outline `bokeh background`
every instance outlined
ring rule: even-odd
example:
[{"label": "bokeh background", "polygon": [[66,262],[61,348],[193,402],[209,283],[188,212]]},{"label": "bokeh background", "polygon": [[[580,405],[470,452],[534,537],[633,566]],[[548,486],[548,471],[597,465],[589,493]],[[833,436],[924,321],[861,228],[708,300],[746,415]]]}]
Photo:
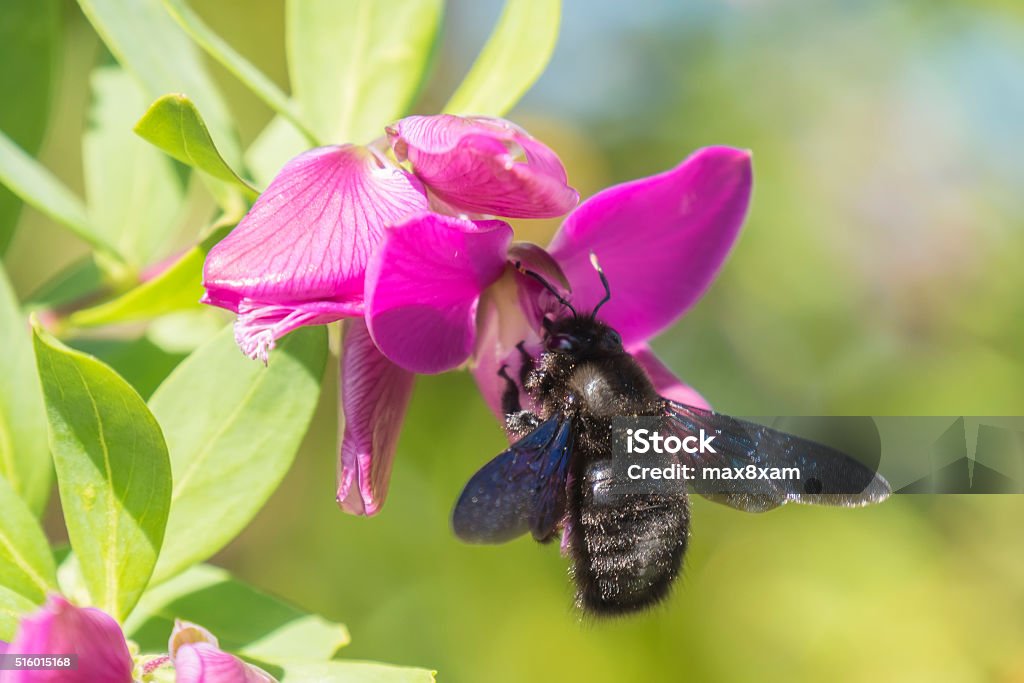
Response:
[{"label": "bokeh background", "polygon": [[[548,71],[511,116],[560,152],[573,182],[586,196],[609,184],[667,169],[701,145],[728,144],[754,150],[755,192],[750,216],[735,251],[706,297],[654,346],[669,364],[724,412],[749,415],[1020,415],[1024,407],[1024,6],[1016,0],[632,0],[566,0],[560,42]],[[1024,681],[1024,496],[900,496],[867,510],[783,509],[755,517],[697,500],[685,576],[667,604],[643,616],[607,622],[582,621],[573,610],[565,558],[524,538],[499,548],[458,544],[447,527],[451,506],[468,477],[503,447],[503,434],[464,373],[420,379],[401,440],[388,504],[375,519],[345,517],[334,504],[337,379],[328,373],[318,414],[290,475],[249,529],[215,559],[261,588],[348,624],[354,638],[344,656],[434,667],[446,681],[645,680]],[[80,138],[88,120],[89,71],[110,58],[72,1],[62,4],[64,51],[54,62],[53,108],[43,136],[23,143],[72,188],[83,191]],[[191,4],[227,40],[287,89],[280,0],[192,0]],[[443,45],[417,111],[435,112],[460,79],[500,12],[499,0],[449,0]],[[38,213],[25,209],[3,262],[23,300],[85,249]],[[182,356],[173,352],[139,363],[153,341],[79,340],[148,393]],[[210,63],[248,143],[272,114],[224,71]],[[521,235],[544,243],[557,224],[541,221],[518,224]],[[29,83],[16,83],[6,96],[31,95]]]}]

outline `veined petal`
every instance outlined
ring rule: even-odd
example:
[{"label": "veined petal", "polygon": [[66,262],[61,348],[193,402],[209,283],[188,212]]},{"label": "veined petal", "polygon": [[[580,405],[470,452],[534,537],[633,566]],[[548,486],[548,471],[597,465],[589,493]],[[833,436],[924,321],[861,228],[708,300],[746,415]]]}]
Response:
[{"label": "veined petal", "polygon": [[344,418],[338,473],[337,502],[345,512],[360,515],[376,515],[385,500],[399,434],[412,391],[414,378],[412,373],[394,364],[380,353],[370,336],[364,321],[360,319],[351,319],[344,322],[341,363],[340,400]]},{"label": "veined petal", "polygon": [[390,360],[411,371],[430,374],[452,369],[466,360],[474,349],[477,304],[481,293],[502,275],[506,264],[506,252],[512,236],[512,228],[499,220],[477,222],[434,214],[423,214],[389,230],[367,269],[367,319],[369,330],[377,346]]},{"label": "veined petal", "polygon": [[176,683],[277,683],[276,679],[258,667],[244,662],[237,657],[219,649],[213,644],[201,642],[182,645],[177,651],[174,660]]},{"label": "veined petal", "polygon": [[564,168],[555,152],[506,120],[439,115],[406,117],[386,129],[397,158],[410,161],[414,172],[430,190],[445,202],[464,211],[510,217],[531,218],[562,216],[578,203],[578,193],[568,185]]},{"label": "veined petal", "polygon": [[[296,324],[318,324],[353,314],[353,302],[362,302],[365,266],[388,226],[428,208],[428,202],[419,180],[387,162],[365,147],[349,145],[313,149],[289,161],[236,228],[209,252],[204,267],[204,302],[238,312],[259,311],[260,328],[271,327],[295,310],[305,314],[315,309],[321,317],[314,322],[303,321]],[[257,347],[268,347],[266,341],[252,342]]]},{"label": "veined petal", "polygon": [[21,620],[16,635],[6,651],[19,654],[46,655],[77,654],[78,665],[76,670],[12,670],[0,671],[0,683],[131,683],[133,662],[122,631],[113,618],[96,608],[78,608],[59,595],[51,595],[44,606]]},{"label": "veined petal", "polygon": [[656,391],[665,398],[687,405],[710,410],[710,405],[696,390],[682,382],[653,352],[648,345],[640,343],[627,349],[633,358],[641,365],[652,382]]},{"label": "veined petal", "polygon": [[612,299],[602,308],[598,317],[618,330],[627,344],[651,337],[684,313],[707,289],[736,239],[748,207],[752,181],[750,152],[724,147],[701,149],[671,171],[611,187],[586,200],[566,220],[548,247],[573,285],[573,305],[582,312],[592,308],[605,293],[589,259],[594,251],[610,283]]}]

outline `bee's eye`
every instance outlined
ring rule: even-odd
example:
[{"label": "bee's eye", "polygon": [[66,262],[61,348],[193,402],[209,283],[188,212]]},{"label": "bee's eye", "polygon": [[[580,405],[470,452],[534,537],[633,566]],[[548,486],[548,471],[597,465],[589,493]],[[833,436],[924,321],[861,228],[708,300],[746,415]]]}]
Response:
[{"label": "bee's eye", "polygon": [[578,343],[576,338],[570,335],[563,334],[553,335],[548,344],[548,347],[553,350],[571,351],[575,349]]},{"label": "bee's eye", "polygon": [[606,338],[607,342],[611,347],[617,348],[622,346],[622,339],[620,334],[616,331],[612,329],[607,330]]}]

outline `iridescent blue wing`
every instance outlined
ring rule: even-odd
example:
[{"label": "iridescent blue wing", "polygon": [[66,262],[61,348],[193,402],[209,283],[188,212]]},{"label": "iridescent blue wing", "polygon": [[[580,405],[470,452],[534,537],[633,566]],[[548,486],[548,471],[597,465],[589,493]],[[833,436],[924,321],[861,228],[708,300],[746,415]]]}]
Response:
[{"label": "iridescent blue wing", "polygon": [[[850,456],[831,447],[757,424],[694,407],[666,400],[665,411],[668,426],[680,439],[704,433],[714,437],[712,444],[716,453],[679,453],[681,463],[694,468],[693,478],[689,482],[697,493],[716,502],[750,512],[766,511],[789,502],[854,507],[880,502],[890,495],[891,489],[883,477]],[[722,478],[727,468],[731,478]],[[741,479],[731,477],[743,473]]]},{"label": "iridescent blue wing", "polygon": [[454,508],[452,522],[455,533],[462,540],[474,543],[501,543],[517,537],[528,531],[539,541],[549,540],[566,510],[566,478],[573,445],[571,419],[556,414],[480,469],[468,482]]}]

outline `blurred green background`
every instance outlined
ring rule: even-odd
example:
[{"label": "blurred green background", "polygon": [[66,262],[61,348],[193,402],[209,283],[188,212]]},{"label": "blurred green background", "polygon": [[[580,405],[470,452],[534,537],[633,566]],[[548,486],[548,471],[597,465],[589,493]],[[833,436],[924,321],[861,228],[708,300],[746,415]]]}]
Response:
[{"label": "blurred green background", "polygon": [[[722,411],[737,414],[1001,415],[1024,412],[1024,60],[1024,6],[1016,0],[663,0],[567,0],[558,50],[547,73],[511,116],[557,150],[582,193],[670,167],[701,145],[728,144],[754,150],[756,194],[742,238],[707,297],[654,345],[668,363]],[[372,520],[344,516],[334,504],[337,379],[329,373],[317,417],[290,476],[248,530],[216,558],[246,581],[349,625],[354,640],[343,656],[434,667],[448,681],[651,680],[1024,681],[1024,496],[900,496],[865,510],[783,509],[756,517],[697,500],[685,576],[666,605],[643,616],[607,622],[582,621],[573,610],[565,558],[524,538],[500,548],[458,544],[447,527],[451,505],[469,476],[503,447],[503,434],[464,373],[420,379],[401,440],[388,503]],[[53,20],[63,22],[64,51],[54,64],[53,106],[45,137],[19,136],[61,179],[82,193],[81,136],[88,119],[89,71],[110,58],[72,1]],[[286,88],[281,1],[192,0],[192,5],[228,41]],[[436,112],[465,71],[501,9],[498,1],[449,1],[443,47],[417,111]],[[64,231],[27,209],[3,260],[22,299],[86,250]],[[139,343],[81,341],[148,393],[181,356],[139,364]],[[210,64],[247,144],[271,118],[270,111],[218,66]],[[556,223],[520,223],[520,235],[545,242]],[[33,95],[24,83],[5,87],[8,97]]]}]

